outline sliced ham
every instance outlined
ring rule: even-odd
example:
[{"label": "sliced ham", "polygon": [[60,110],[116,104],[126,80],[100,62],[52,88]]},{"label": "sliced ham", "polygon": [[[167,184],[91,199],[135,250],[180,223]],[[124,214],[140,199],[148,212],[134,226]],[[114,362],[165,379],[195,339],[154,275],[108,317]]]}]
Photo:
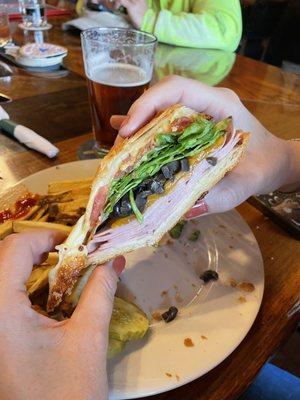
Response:
[{"label": "sliced ham", "polygon": [[96,226],[98,222],[98,218],[107,200],[108,187],[107,186],[103,186],[99,188],[95,197],[93,206],[90,219],[90,223],[92,227]]},{"label": "sliced ham", "polygon": [[[137,240],[142,237],[148,236],[152,236],[166,215],[170,214],[170,210],[176,207],[177,203],[189,193],[196,183],[206,171],[214,167],[209,164],[205,159],[197,165],[196,165],[192,174],[182,178],[178,181],[175,188],[168,194],[157,200],[152,206],[147,208],[143,214],[143,221],[141,224],[135,219],[126,224],[106,230],[95,235],[93,239],[88,245],[88,249],[89,253],[88,258],[90,264],[97,260],[97,251],[109,252],[109,250],[121,244],[123,246]],[[209,156],[220,160],[226,156],[238,143],[241,136],[233,131],[228,134],[226,140],[222,147],[215,150]]]}]

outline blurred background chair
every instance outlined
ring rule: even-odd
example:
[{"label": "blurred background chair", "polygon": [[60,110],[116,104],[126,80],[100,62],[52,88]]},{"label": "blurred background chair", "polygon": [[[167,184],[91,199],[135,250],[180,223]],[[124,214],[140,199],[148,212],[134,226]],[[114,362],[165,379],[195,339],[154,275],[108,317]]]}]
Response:
[{"label": "blurred background chair", "polygon": [[241,0],[243,15],[243,37],[239,53],[252,58],[289,70],[300,74],[300,0]]}]

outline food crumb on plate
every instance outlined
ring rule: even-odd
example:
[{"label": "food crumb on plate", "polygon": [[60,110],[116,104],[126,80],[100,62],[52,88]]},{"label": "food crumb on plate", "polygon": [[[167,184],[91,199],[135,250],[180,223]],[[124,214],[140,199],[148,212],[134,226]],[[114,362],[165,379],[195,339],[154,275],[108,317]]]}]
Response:
[{"label": "food crumb on plate", "polygon": [[164,253],[164,257],[167,258],[168,258],[168,254],[166,253]]},{"label": "food crumb on plate", "polygon": [[204,335],[201,335],[201,338],[205,340],[209,339]]},{"label": "food crumb on plate", "polygon": [[252,283],[248,282],[241,282],[237,284],[237,288],[243,291],[248,292],[253,292],[255,290],[255,286]]},{"label": "food crumb on plate", "polygon": [[230,248],[228,249],[234,249],[234,246],[232,245],[227,246]]},{"label": "food crumb on plate", "polygon": [[219,227],[225,229],[226,229],[226,226],[222,224],[219,224]]},{"label": "food crumb on plate", "polygon": [[178,286],[177,285],[173,285],[173,287],[177,292],[178,290]]},{"label": "food crumb on plate", "polygon": [[155,311],[151,314],[153,319],[153,320],[160,321],[162,320],[162,316],[160,312],[156,311]]},{"label": "food crumb on plate", "polygon": [[245,303],[247,301],[245,297],[246,296],[240,296],[238,299],[240,303]]},{"label": "food crumb on plate", "polygon": [[188,238],[189,241],[196,242],[200,237],[200,230],[194,230],[190,235]]},{"label": "food crumb on plate", "polygon": [[178,303],[182,303],[183,301],[183,299],[178,291],[177,293],[176,291],[175,296],[175,301]]},{"label": "food crumb on plate", "polygon": [[167,296],[168,294],[168,290],[163,290],[161,293],[161,297]]},{"label": "food crumb on plate", "polygon": [[229,280],[228,281],[231,287],[236,287],[238,283],[237,282],[234,278],[229,278]]},{"label": "food crumb on plate", "polygon": [[191,338],[185,338],[184,341],[184,345],[187,347],[194,347],[194,344]]},{"label": "food crumb on plate", "polygon": [[170,378],[172,377],[172,374],[167,372],[166,371],[165,375]]}]

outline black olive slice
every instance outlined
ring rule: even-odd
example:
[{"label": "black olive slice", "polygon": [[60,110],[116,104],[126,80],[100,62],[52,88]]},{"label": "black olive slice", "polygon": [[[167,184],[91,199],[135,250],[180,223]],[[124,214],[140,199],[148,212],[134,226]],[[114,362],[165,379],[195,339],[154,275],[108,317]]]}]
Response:
[{"label": "black olive slice", "polygon": [[120,199],[118,203],[114,206],[113,211],[113,215],[117,217],[125,217],[131,215],[133,211],[132,210],[129,198],[130,197],[126,194],[122,199]]},{"label": "black olive slice", "polygon": [[187,158],[182,158],[184,159],[180,160],[181,171],[185,172],[188,171],[189,171],[190,167],[189,162]]},{"label": "black olive slice", "polygon": [[205,283],[209,282],[211,280],[217,281],[219,278],[218,273],[216,271],[212,270],[205,270],[200,277]]},{"label": "black olive slice", "polygon": [[136,205],[140,212],[144,212],[143,211],[146,205],[148,195],[152,193],[148,191],[146,192],[142,192],[136,195],[135,201]]},{"label": "black olive slice", "polygon": [[217,158],[215,157],[207,157],[206,160],[210,165],[215,166],[217,163]]},{"label": "black olive slice", "polygon": [[178,313],[178,309],[174,306],[171,306],[167,311],[162,314],[162,317],[166,323],[170,322],[175,319]]},{"label": "black olive slice", "polygon": [[160,194],[164,192],[164,182],[159,181],[157,180],[153,180],[150,187],[151,193],[156,194]]},{"label": "black olive slice", "polygon": [[180,171],[180,162],[177,160],[176,160],[164,165],[161,169],[161,170],[163,174],[166,179],[172,179],[175,173]]}]

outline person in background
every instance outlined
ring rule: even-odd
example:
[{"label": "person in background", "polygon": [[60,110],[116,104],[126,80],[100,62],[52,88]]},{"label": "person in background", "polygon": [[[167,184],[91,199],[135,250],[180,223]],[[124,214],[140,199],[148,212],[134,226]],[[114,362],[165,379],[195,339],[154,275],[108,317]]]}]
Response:
[{"label": "person in background", "polygon": [[169,1],[163,0],[114,0],[114,8],[117,10],[121,6],[125,7],[128,15],[133,25],[137,28],[155,35],[159,42],[180,46],[187,47],[207,49],[218,49],[228,51],[234,51],[238,46],[241,38],[242,28],[242,24],[241,9],[239,0],[173,0]]},{"label": "person in background", "polygon": [[166,45],[166,44],[159,43],[157,47],[155,55],[154,74],[154,83],[169,75],[178,75],[197,80],[212,86],[216,85],[222,81],[230,72],[234,65],[236,57],[236,53],[210,49],[197,49]]},{"label": "person in background", "polygon": [[[33,266],[43,261],[46,253],[50,251],[65,238],[62,233],[45,230],[9,235],[0,244],[0,386],[1,400],[16,400],[20,399],[33,400],[89,399],[105,400],[108,396],[108,390],[106,368],[106,359],[108,340],[108,330],[117,280],[125,265],[124,257],[119,257],[105,266],[98,266],[91,276],[70,319],[58,322],[38,313],[32,309],[26,292],[25,285]],[[297,190],[300,186],[300,142],[282,140],[271,134],[243,105],[236,94],[228,89],[211,87],[199,82],[180,77],[172,76],[165,79],[145,92],[131,107],[127,116],[114,116],[110,121],[123,137],[130,136],[158,112],[171,105],[180,102],[197,110],[210,114],[218,120],[232,114],[235,125],[251,134],[247,153],[239,165],[211,190],[202,202],[198,203],[189,213],[189,218],[209,213],[226,211],[236,206],[254,194],[268,192],[281,187],[287,190]],[[243,400],[299,400],[299,379],[278,369],[272,374],[260,374],[256,383],[247,391]]]}]

